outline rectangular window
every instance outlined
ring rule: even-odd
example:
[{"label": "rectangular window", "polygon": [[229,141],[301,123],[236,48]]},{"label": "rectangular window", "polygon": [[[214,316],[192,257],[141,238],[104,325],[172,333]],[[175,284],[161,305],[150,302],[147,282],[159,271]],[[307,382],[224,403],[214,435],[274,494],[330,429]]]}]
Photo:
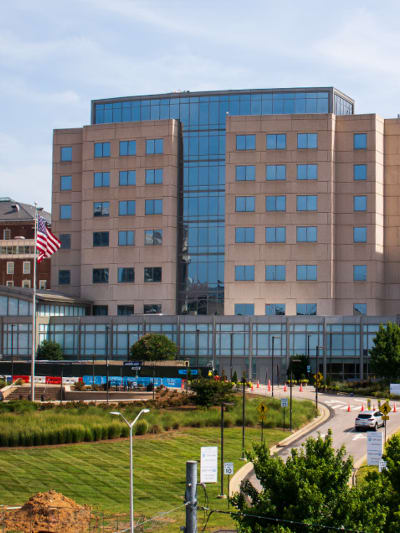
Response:
[{"label": "rectangular window", "polygon": [[121,246],[133,246],[135,243],[135,232],[132,230],[128,230],[126,231],[119,231],[118,236],[118,245]]},{"label": "rectangular window", "polygon": [[268,281],[285,281],[286,279],[286,269],[285,265],[266,265],[265,270],[265,280]]},{"label": "rectangular window", "polygon": [[297,140],[297,148],[300,149],[316,149],[318,146],[318,134],[316,133],[298,133]]},{"label": "rectangular window", "polygon": [[136,155],[136,141],[134,140],[129,140],[127,141],[120,141],[119,150],[119,155],[122,156],[132,156]]},{"label": "rectangular window", "polygon": [[162,280],[162,268],[160,267],[145,267],[144,270],[144,282],[161,282]]},{"label": "rectangular window", "polygon": [[255,197],[253,196],[247,196],[245,197],[236,197],[235,200],[235,208],[236,212],[254,212],[255,210]]},{"label": "rectangular window", "polygon": [[94,144],[94,158],[110,157],[110,142],[100,142]]},{"label": "rectangular window", "polygon": [[72,215],[72,206],[68,204],[64,204],[66,205],[60,205],[60,219],[71,219]]},{"label": "rectangular window", "polygon": [[270,181],[281,180],[286,180],[286,165],[267,165],[266,168],[266,180],[272,180]]},{"label": "rectangular window", "polygon": [[72,160],[72,147],[68,146],[63,146],[65,147],[61,147],[60,152],[60,160],[63,162],[71,162]]},{"label": "rectangular window", "polygon": [[119,185],[122,186],[132,186],[136,185],[136,171],[134,170],[128,170],[126,171],[120,171],[119,174]]},{"label": "rectangular window", "polygon": [[107,268],[97,268],[92,270],[92,282],[95,283],[108,283],[109,279],[109,269]]},{"label": "rectangular window", "polygon": [[366,315],[367,313],[367,304],[365,303],[356,303],[358,304],[353,304],[353,315]]},{"label": "rectangular window", "polygon": [[365,133],[355,133],[353,138],[354,146],[354,150],[362,150],[367,149],[367,134]]},{"label": "rectangular window", "polygon": [[318,179],[318,165],[314,164],[301,164],[297,165],[297,179],[300,180],[314,180]]},{"label": "rectangular window", "polygon": [[265,307],[265,314],[268,315],[281,315],[279,316],[285,315],[286,309],[286,308],[285,304],[266,304]]},{"label": "rectangular window", "polygon": [[135,281],[134,268],[130,267],[121,267],[119,268],[118,269],[118,283],[132,283]]},{"label": "rectangular window", "polygon": [[151,140],[146,140],[146,154],[162,154],[163,152],[163,139],[149,139]]},{"label": "rectangular window", "polygon": [[70,176],[60,176],[60,191],[63,191],[72,190],[72,176],[68,175]]},{"label": "rectangular window", "polygon": [[367,228],[365,227],[354,227],[353,230],[353,242],[356,243],[366,243],[367,241]]},{"label": "rectangular window", "polygon": [[42,290],[46,290],[47,286],[47,280],[39,280],[39,289]]},{"label": "rectangular window", "polygon": [[24,261],[23,264],[23,274],[30,274],[31,272],[31,265],[30,261]]},{"label": "rectangular window", "polygon": [[162,214],[163,208],[163,201],[160,199],[153,199],[149,200],[145,200],[145,215],[149,215]]},{"label": "rectangular window", "polygon": [[235,304],[234,311],[235,315],[254,315],[254,304]]},{"label": "rectangular window", "polygon": [[296,197],[297,207],[297,211],[316,211],[317,209],[317,196],[309,195],[301,195]]},{"label": "rectangular window", "polygon": [[109,232],[93,232],[93,247],[105,247],[109,246]]},{"label": "rectangular window", "polygon": [[71,247],[71,234],[62,234],[58,236],[61,243],[61,249],[70,249]]},{"label": "rectangular window", "polygon": [[265,230],[265,242],[272,243],[285,243],[286,241],[286,228],[284,227],[266,227]]},{"label": "rectangular window", "polygon": [[354,180],[366,180],[367,178],[367,165],[365,164],[357,164],[353,166],[353,176]]},{"label": "rectangular window", "polygon": [[4,240],[8,240],[11,239],[11,230],[9,229],[4,229],[3,232],[3,238]]},{"label": "rectangular window", "polygon": [[143,310],[144,314],[161,314],[162,308],[161,304],[144,304],[144,308]]},{"label": "rectangular window", "polygon": [[161,228],[156,230],[145,230],[144,235],[144,244],[147,245],[162,245],[162,232]]},{"label": "rectangular window", "polygon": [[69,285],[71,280],[71,274],[70,270],[59,270],[59,272],[58,281],[59,285]]},{"label": "rectangular window", "polygon": [[12,274],[10,275],[14,274],[14,262],[7,262],[7,274]]},{"label": "rectangular window", "polygon": [[255,166],[249,165],[247,166],[236,166],[235,169],[235,175],[236,181],[254,181],[255,179]]},{"label": "rectangular window", "polygon": [[6,286],[9,287],[13,287],[14,285],[14,281],[12,280],[6,280]]},{"label": "rectangular window", "polygon": [[253,135],[236,135],[236,150],[242,151],[245,150],[255,150],[256,146],[256,136],[252,134]]},{"label": "rectangular window", "polygon": [[130,215],[131,216],[135,215],[136,209],[136,201],[134,200],[129,200],[127,201],[120,201],[119,204],[119,216],[126,216]]},{"label": "rectangular window", "polygon": [[266,148],[269,150],[281,150],[286,149],[286,134],[267,134],[266,137]]},{"label": "rectangular window", "polygon": [[286,209],[286,197],[284,196],[267,196],[265,197],[266,203],[266,211],[285,211]]},{"label": "rectangular window", "polygon": [[134,305],[118,305],[117,308],[117,315],[120,316],[129,316],[134,315]]},{"label": "rectangular window", "polygon": [[354,196],[354,211],[366,211],[367,209],[367,196]]},{"label": "rectangular window", "polygon": [[317,227],[309,226],[307,227],[298,227],[296,228],[296,232],[297,242],[317,242]]},{"label": "rectangular window", "polygon": [[367,281],[367,266],[365,265],[353,265],[353,281]]},{"label": "rectangular window", "polygon": [[109,202],[94,202],[93,207],[93,216],[96,217],[105,216],[109,216],[109,209],[110,205]]},{"label": "rectangular window", "polygon": [[159,169],[146,169],[145,172],[145,183],[148,184],[162,184],[163,182],[163,169],[161,168]]},{"label": "rectangular window", "polygon": [[24,280],[22,280],[22,287],[26,288],[30,288],[31,286],[31,281],[26,279]]},{"label": "rectangular window", "polygon": [[238,243],[254,243],[255,241],[255,228],[253,227],[239,227],[235,228],[235,242]]},{"label": "rectangular window", "polygon": [[315,265],[297,265],[296,268],[296,277],[297,281],[316,281],[317,279],[317,266]]},{"label": "rectangular window", "polygon": [[94,187],[109,187],[110,185],[110,172],[95,172],[94,175]]},{"label": "rectangular window", "polygon": [[93,315],[96,316],[107,316],[108,314],[108,305],[93,305]]},{"label": "rectangular window", "polygon": [[240,266],[235,266],[235,281],[254,281],[254,266],[252,265],[238,265]]},{"label": "rectangular window", "polygon": [[317,304],[313,303],[309,303],[307,304],[297,304],[296,307],[296,314],[299,315],[316,315],[317,313]]}]

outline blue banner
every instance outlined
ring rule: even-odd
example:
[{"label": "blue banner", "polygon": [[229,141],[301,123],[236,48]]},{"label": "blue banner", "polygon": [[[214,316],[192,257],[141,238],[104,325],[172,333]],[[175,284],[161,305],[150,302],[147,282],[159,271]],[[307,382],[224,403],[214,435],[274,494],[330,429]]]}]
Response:
[{"label": "blue banner", "polygon": [[[180,388],[182,381],[180,378],[138,377],[131,377],[109,376],[109,382],[111,387],[125,387],[129,388],[136,387],[145,387],[153,382],[155,387],[162,385],[167,387]],[[95,385],[101,385],[106,384],[106,376],[95,376],[94,381]],[[87,375],[82,377],[85,385],[91,385],[93,380],[93,376]]]}]

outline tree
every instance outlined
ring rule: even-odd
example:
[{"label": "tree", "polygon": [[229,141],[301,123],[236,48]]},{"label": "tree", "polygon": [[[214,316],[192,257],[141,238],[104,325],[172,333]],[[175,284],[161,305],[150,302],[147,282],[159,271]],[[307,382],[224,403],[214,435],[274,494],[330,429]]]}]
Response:
[{"label": "tree", "polygon": [[387,381],[391,380],[393,381],[400,378],[400,328],[397,324],[389,322],[386,327],[381,324],[377,333],[373,341],[374,344],[370,351],[370,367],[376,375],[383,378]]},{"label": "tree", "polygon": [[[304,355],[297,355],[291,357],[289,363],[287,374],[289,380],[290,378],[292,368],[293,379],[298,381],[298,380],[306,378],[308,374],[307,372],[307,368],[310,364],[310,360],[308,356]],[[293,359],[299,362],[292,362]]]},{"label": "tree", "polygon": [[147,361],[172,360],[176,358],[178,351],[176,344],[164,335],[158,334],[147,334],[142,337],[134,344],[130,348],[130,360]]},{"label": "tree", "polygon": [[44,340],[39,346],[37,352],[37,359],[46,360],[63,360],[64,358],[63,352],[61,346],[57,343],[52,341]]},{"label": "tree", "polygon": [[195,403],[202,406],[207,407],[214,405],[219,405],[223,402],[229,402],[233,401],[233,383],[229,381],[219,381],[214,379],[204,378],[193,380],[190,384],[190,389],[195,393],[194,398]]}]

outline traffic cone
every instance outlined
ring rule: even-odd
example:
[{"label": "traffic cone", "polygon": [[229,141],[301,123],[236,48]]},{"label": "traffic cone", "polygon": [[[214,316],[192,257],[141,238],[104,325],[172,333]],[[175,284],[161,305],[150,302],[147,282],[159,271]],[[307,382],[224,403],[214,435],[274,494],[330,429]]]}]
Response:
[{"label": "traffic cone", "polygon": [[260,388],[259,381],[260,380],[257,380],[257,384],[256,388],[259,389]]},{"label": "traffic cone", "polygon": [[269,393],[271,390],[271,383],[269,379],[268,381],[268,386],[267,389]]},{"label": "traffic cone", "polygon": [[351,412],[350,404],[348,404],[347,412]]},{"label": "traffic cone", "polygon": [[396,403],[394,403],[393,413],[394,411],[394,413],[397,412],[396,405]]},{"label": "traffic cone", "polygon": [[253,391],[254,390],[253,383],[251,383],[251,391]]},{"label": "traffic cone", "polygon": [[285,382],[283,389],[284,392],[287,392],[287,387]]},{"label": "traffic cone", "polygon": [[181,389],[184,389],[184,379],[181,379]]},{"label": "traffic cone", "polygon": [[302,382],[301,384],[300,382],[299,392],[303,392]]},{"label": "traffic cone", "polygon": [[364,404],[362,404],[361,411],[362,413],[364,410]]}]

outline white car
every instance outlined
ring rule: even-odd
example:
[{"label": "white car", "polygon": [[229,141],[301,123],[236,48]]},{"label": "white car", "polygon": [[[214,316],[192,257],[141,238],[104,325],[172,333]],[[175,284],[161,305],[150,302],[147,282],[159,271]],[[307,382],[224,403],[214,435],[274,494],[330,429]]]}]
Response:
[{"label": "white car", "polygon": [[384,426],[384,421],[382,418],[383,414],[379,411],[363,411],[365,412],[360,412],[355,420],[355,430],[372,430],[377,431],[378,427]]}]

